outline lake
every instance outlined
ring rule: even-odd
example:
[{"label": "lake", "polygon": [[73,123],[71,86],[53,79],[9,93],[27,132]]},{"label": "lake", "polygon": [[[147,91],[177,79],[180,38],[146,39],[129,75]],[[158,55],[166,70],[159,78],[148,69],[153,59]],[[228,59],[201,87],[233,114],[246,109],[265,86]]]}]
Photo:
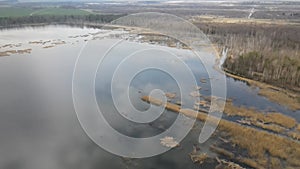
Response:
[{"label": "lake", "polygon": [[[148,158],[138,159],[123,158],[112,154],[101,148],[90,139],[81,127],[74,108],[72,94],[72,79],[78,56],[90,58],[97,57],[105,52],[114,44],[120,40],[123,36],[110,36],[118,34],[122,35],[125,31],[120,29],[111,31],[88,28],[81,28],[66,26],[45,26],[43,27],[30,27],[9,29],[0,31],[1,37],[0,41],[1,51],[31,49],[31,53],[16,54],[0,57],[0,89],[1,93],[0,102],[0,168],[15,169],[20,168],[24,169],[83,168],[143,168],[147,169],[154,168],[179,169],[186,168],[199,168],[199,164],[194,164],[190,159],[189,154],[193,149],[194,144],[200,146],[201,152],[205,152],[212,156],[217,156],[209,150],[209,146],[215,142],[217,136],[212,137],[204,143],[199,145],[198,140],[199,134],[203,125],[198,121],[185,138],[180,142],[180,146],[160,155]],[[119,114],[117,109],[114,105],[110,89],[111,84],[110,80],[121,61],[133,52],[141,48],[152,50],[148,52],[141,51],[133,60],[128,60],[128,64],[133,63],[137,65],[148,64],[156,64],[152,59],[146,59],[154,56],[155,50],[159,49],[155,56],[161,56],[160,63],[162,67],[169,68],[171,63],[176,65],[171,70],[181,73],[180,69],[176,69],[177,61],[168,59],[172,55],[158,51],[168,51],[177,55],[188,65],[197,81],[197,85],[202,87],[200,94],[207,96],[211,95],[209,79],[204,67],[191,51],[135,41],[126,40],[120,42],[102,61],[95,73],[95,89],[93,89],[97,103],[106,119],[114,129],[123,134],[134,137],[141,138],[150,137],[161,133],[170,127],[178,115],[169,111],[163,111],[162,115],[154,121],[146,124],[131,122]],[[177,79],[172,78],[168,73],[154,69],[150,69],[136,74],[130,83],[129,92],[129,99],[135,108],[142,111],[149,108],[149,104],[142,102],[139,98],[144,95],[149,95],[153,89],[160,89],[166,92],[177,93],[181,92],[175,81],[184,81],[185,77],[181,76]],[[294,112],[285,107],[270,101],[266,98],[258,95],[258,89],[249,86],[243,82],[226,77],[227,98],[233,99],[234,104],[258,109],[264,111],[275,111],[283,113],[300,121],[300,111]],[[85,74],[91,67],[99,65],[92,60],[85,59],[85,65],[81,77],[86,78],[92,75]],[[120,87],[120,91],[117,91],[122,101],[122,82],[126,82],[126,77],[118,76],[115,88]],[[120,67],[121,73],[135,71],[135,66]],[[217,165],[213,162],[203,164],[203,168],[210,168]],[[86,85],[85,79],[76,79],[82,86]],[[81,99],[87,106],[90,98],[86,97]],[[185,106],[192,108],[194,102],[185,102]],[[91,40],[96,33],[102,38]],[[127,105],[123,105],[125,115],[127,109]],[[200,81],[199,79],[207,79],[206,83]],[[186,90],[194,91],[192,86]],[[177,96],[172,102],[179,101]],[[199,55],[208,55],[205,52]],[[188,98],[192,101],[195,98]],[[213,77],[218,77],[217,73]],[[134,147],[129,147],[134,151]]]}]

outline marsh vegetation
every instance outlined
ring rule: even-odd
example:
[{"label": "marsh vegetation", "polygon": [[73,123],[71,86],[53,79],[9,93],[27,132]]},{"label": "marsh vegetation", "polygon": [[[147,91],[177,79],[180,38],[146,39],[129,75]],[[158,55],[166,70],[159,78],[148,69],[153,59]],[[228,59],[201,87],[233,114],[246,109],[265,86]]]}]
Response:
[{"label": "marsh vegetation", "polygon": [[[230,141],[223,141],[226,139],[222,139],[218,144],[222,147],[231,147],[229,150],[211,145],[211,149],[226,158],[235,162],[255,168],[295,168],[300,167],[300,144],[298,141],[294,140],[295,136],[289,134],[285,136],[276,134],[275,132],[282,133],[276,130],[275,126],[279,125],[287,130],[289,130],[297,125],[299,125],[296,120],[292,118],[279,113],[272,113],[264,114],[253,109],[248,109],[246,108],[233,106],[231,102],[227,102],[224,112],[228,115],[233,116],[237,116],[250,118],[256,122],[261,121],[261,124],[268,123],[269,127],[263,127],[256,124],[258,123],[251,123],[251,125],[243,125],[236,122],[221,119],[218,126],[219,131],[222,131],[221,135]],[[192,118],[196,118],[201,121],[208,121],[212,123],[219,122],[213,117],[208,118],[206,113],[189,110],[180,109],[178,106],[171,103],[166,103],[165,108],[174,112],[181,113]],[[157,106],[163,106],[163,104],[160,100],[146,96],[141,99]],[[272,127],[269,125],[275,125]]]}]

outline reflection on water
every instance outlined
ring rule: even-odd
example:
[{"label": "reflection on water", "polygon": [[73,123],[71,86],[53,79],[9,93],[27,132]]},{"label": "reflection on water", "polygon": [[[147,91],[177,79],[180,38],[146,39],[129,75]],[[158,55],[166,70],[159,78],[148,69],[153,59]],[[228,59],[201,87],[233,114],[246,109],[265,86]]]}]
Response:
[{"label": "reflection on water", "polygon": [[[68,43],[54,48],[44,49],[38,46],[30,46],[34,49],[31,54],[23,54],[0,58],[0,89],[1,93],[0,102],[0,168],[11,169],[27,169],[43,168],[47,169],[60,168],[127,168],[168,168],[172,169],[191,168],[199,168],[199,166],[192,163],[188,155],[192,150],[193,145],[197,143],[202,124],[198,122],[185,139],[181,142],[181,146],[161,155],[144,159],[124,159],[113,155],[101,149],[89,139],[82,129],[77,119],[72,100],[72,75],[75,62],[81,48],[84,43],[85,37],[73,39],[67,37],[71,35],[85,34],[97,32],[93,29],[87,29],[49,26],[42,28],[26,28],[19,30],[6,30],[1,32],[1,46],[8,43],[22,43],[27,46],[29,41],[36,40],[59,39],[65,39]],[[111,104],[111,100],[107,99],[107,103],[102,99],[105,95],[102,76],[97,76],[96,81],[97,86],[95,90],[99,104],[105,104],[106,119],[111,122],[118,121],[121,127],[115,126],[120,132],[140,137],[147,137],[162,132],[170,126],[177,115],[171,112],[164,112],[160,118],[149,124],[139,124],[131,123],[120,117],[111,114],[116,113]],[[131,83],[130,98],[133,105],[138,109],[147,109],[148,105],[135,98],[147,93],[152,89],[158,87],[165,91],[172,92],[178,92],[178,88],[171,77],[166,74],[153,70],[138,74]],[[257,91],[250,88],[244,83],[227,78],[228,96],[234,99],[234,103],[239,105],[254,106],[261,110],[271,107],[276,111],[281,111],[300,119],[299,113],[294,113],[257,95]],[[190,66],[194,73],[196,79],[207,78],[206,72],[201,64],[191,59],[186,59],[186,63]],[[202,87],[201,94],[210,95],[210,84],[209,83],[199,83]],[[215,138],[212,138],[201,146],[201,151],[210,153],[208,148]],[[180,53],[180,55],[187,58],[191,55],[189,51],[172,49]],[[211,164],[206,164],[202,167],[211,168]]]}]

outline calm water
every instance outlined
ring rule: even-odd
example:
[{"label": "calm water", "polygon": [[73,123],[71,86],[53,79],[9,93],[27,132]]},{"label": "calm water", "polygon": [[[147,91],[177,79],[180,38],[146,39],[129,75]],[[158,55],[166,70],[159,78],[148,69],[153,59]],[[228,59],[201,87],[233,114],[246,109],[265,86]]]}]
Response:
[{"label": "calm water", "polygon": [[[72,98],[72,76],[77,56],[88,39],[99,30],[86,28],[75,28],[64,26],[46,26],[48,27],[14,29],[1,31],[0,47],[6,44],[22,44],[12,49],[21,49],[32,48],[32,52],[28,54],[16,54],[5,57],[0,57],[0,111],[0,168],[9,169],[21,169],[88,168],[111,168],[164,168],[168,169],[199,168],[198,164],[193,164],[188,155],[192,151],[193,145],[197,143],[202,124],[198,122],[185,139],[181,142],[181,146],[161,155],[144,159],[125,159],[111,154],[102,149],[90,140],[81,127],[74,110]],[[154,47],[152,45],[123,41],[115,50],[121,53],[111,52],[104,62],[109,63],[99,69],[95,81],[96,86],[95,91],[98,104],[102,109],[106,118],[117,131],[128,135],[138,137],[148,137],[160,133],[169,128],[178,114],[166,111],[156,120],[149,124],[139,124],[127,121],[119,115],[112,103],[112,99],[109,93],[109,80],[121,57],[141,47]],[[168,92],[179,92],[174,79],[169,75],[156,70],[149,70],[137,74],[131,82],[130,99],[133,105],[140,110],[147,109],[149,105],[140,101],[139,97],[148,93],[156,87]],[[300,112],[291,112],[286,108],[257,95],[257,89],[251,88],[244,83],[227,77],[227,96],[234,99],[234,104],[257,108],[261,110],[278,111],[294,117],[300,121]],[[159,48],[171,51],[181,56],[193,71],[195,79],[207,78],[207,74],[201,63],[193,58],[193,54],[187,50],[173,49],[166,47]],[[28,43],[41,40],[64,41],[66,43],[49,48],[43,48],[48,42],[36,44]],[[208,149],[209,145],[215,142],[213,137],[210,140],[200,146],[202,151],[214,156]],[[210,95],[210,86],[209,82],[198,84],[202,86],[201,94]],[[100,50],[97,46],[93,48],[91,44],[90,52],[94,53]],[[108,39],[101,39],[108,44],[114,40]],[[102,30],[102,35],[110,32]],[[1,52],[10,48],[0,48]],[[208,163],[203,168],[211,168]],[[128,67],[128,72],[132,68]]]}]

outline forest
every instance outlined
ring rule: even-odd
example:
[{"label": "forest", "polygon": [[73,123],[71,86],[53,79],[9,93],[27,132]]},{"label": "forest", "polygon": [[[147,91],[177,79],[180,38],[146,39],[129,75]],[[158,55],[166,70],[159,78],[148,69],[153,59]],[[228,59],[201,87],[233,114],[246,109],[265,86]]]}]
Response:
[{"label": "forest", "polygon": [[299,54],[300,46],[300,26],[297,24],[283,24],[243,23],[219,23],[197,22],[196,24],[204,33],[208,35],[210,40],[217,45],[220,52],[226,47],[228,50],[227,58],[223,66],[224,70],[230,73],[252,79],[264,82],[276,86],[295,91],[300,92],[300,52]]},{"label": "forest", "polygon": [[31,16],[13,17],[0,17],[0,28],[14,27],[19,26],[27,25],[44,24],[71,24],[69,25],[75,24],[79,24],[92,23],[96,24],[103,23],[108,23],[124,15],[118,15],[106,14],[102,15],[98,14],[91,14],[89,15],[35,15]]}]

